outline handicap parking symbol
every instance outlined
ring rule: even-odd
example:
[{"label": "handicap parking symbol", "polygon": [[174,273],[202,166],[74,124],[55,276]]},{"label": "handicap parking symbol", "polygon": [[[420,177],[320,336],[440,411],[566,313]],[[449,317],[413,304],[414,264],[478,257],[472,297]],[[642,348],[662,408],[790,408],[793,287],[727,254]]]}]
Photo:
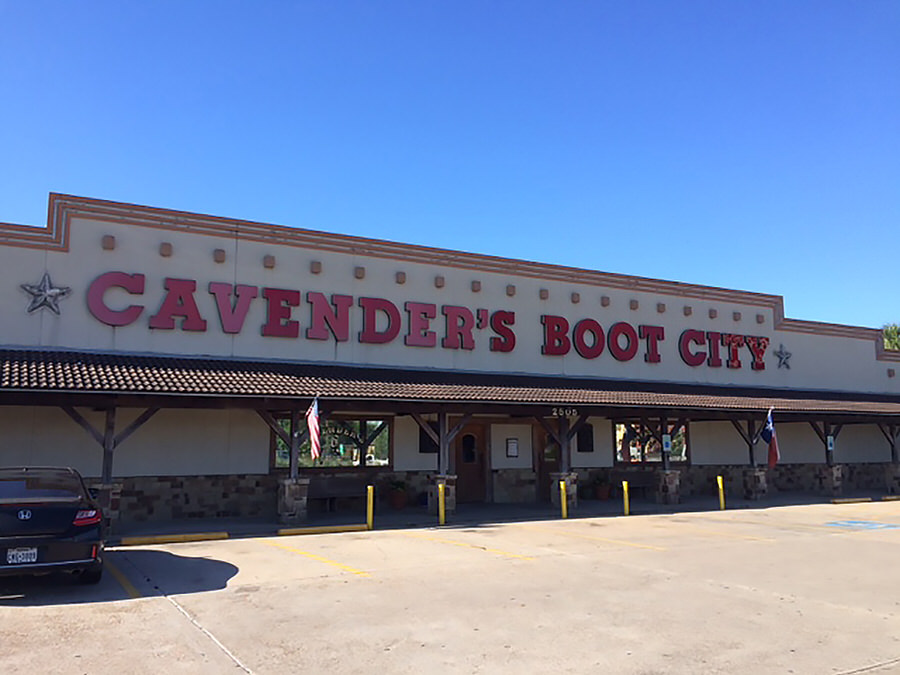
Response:
[{"label": "handicap parking symbol", "polygon": [[836,521],[826,523],[827,526],[863,530],[873,530],[896,529],[900,528],[900,525],[872,521],[850,520]]}]

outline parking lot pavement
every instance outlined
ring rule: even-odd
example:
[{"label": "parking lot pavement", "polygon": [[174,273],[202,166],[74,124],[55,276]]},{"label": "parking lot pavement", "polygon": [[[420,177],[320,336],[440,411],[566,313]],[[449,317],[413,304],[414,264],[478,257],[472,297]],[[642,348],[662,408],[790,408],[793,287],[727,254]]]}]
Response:
[{"label": "parking lot pavement", "polygon": [[842,505],[817,505],[735,511],[470,525],[295,537],[268,537],[110,550],[108,572],[98,587],[80,587],[62,579],[0,580],[0,668],[5,672],[252,672],[409,673],[439,669],[457,673],[532,671],[646,673],[883,673],[900,671],[900,594],[895,592],[896,559],[900,543],[900,502]]}]

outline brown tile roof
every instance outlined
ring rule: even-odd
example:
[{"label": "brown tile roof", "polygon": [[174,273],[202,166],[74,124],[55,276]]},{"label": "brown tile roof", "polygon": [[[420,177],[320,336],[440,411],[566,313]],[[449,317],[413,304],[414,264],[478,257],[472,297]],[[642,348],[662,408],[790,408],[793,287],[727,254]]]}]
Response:
[{"label": "brown tile roof", "polygon": [[561,378],[433,371],[418,371],[311,364],[75,352],[67,351],[0,350],[0,392],[37,392],[185,396],[308,398],[317,395],[327,399],[345,399],[432,402],[470,402],[511,404],[576,405],[634,408],[668,407],[687,410],[730,411],[763,411],[772,406],[783,412],[811,412],[900,416],[900,398],[820,392],[794,392]]}]

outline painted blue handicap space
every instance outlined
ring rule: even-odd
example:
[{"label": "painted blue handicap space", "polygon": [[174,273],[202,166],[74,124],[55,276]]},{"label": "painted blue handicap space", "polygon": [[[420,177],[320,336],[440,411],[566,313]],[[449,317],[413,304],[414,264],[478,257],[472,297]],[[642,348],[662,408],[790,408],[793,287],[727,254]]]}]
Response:
[{"label": "painted blue handicap space", "polygon": [[835,521],[826,523],[827,526],[855,529],[868,530],[895,529],[900,529],[900,525],[880,522],[855,520],[845,520],[843,521]]}]

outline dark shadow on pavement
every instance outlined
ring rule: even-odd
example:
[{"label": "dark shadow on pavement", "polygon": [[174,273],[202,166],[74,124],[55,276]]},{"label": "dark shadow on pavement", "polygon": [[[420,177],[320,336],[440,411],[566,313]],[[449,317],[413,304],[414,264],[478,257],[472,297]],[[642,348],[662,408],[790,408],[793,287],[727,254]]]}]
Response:
[{"label": "dark shadow on pavement", "polygon": [[100,583],[95,585],[81,585],[74,575],[61,573],[35,577],[0,577],[0,606],[50,606],[131,600],[136,597],[153,597],[204,592],[223,589],[238,572],[238,567],[225,561],[203,557],[180,556],[166,551],[143,549],[105,551],[106,568]]}]

